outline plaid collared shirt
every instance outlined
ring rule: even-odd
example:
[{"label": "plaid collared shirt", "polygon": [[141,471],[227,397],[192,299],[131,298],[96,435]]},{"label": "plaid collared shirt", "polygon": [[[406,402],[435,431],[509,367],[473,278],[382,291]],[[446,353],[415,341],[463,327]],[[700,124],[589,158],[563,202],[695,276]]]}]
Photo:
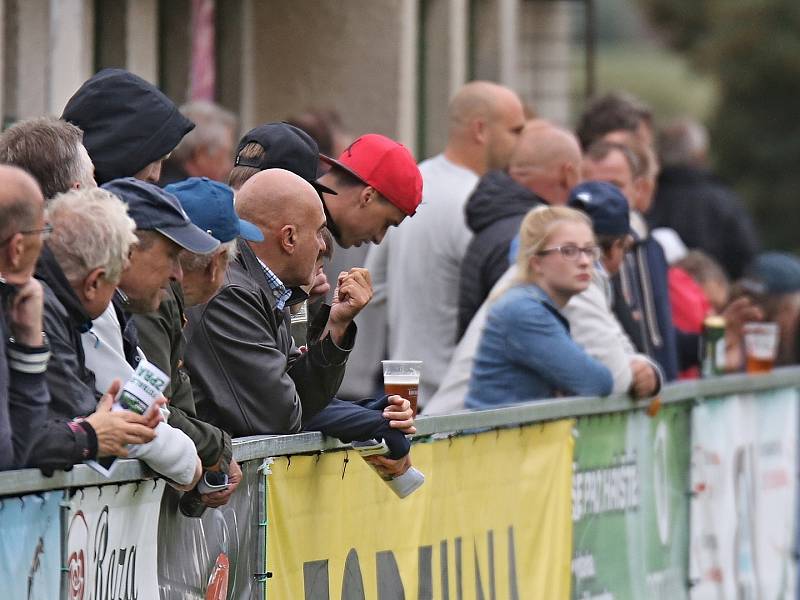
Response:
[{"label": "plaid collared shirt", "polygon": [[284,310],[286,303],[292,295],[292,291],[286,287],[276,275],[259,259],[258,259],[263,271],[264,275],[273,295],[276,300],[275,308],[280,311]]}]

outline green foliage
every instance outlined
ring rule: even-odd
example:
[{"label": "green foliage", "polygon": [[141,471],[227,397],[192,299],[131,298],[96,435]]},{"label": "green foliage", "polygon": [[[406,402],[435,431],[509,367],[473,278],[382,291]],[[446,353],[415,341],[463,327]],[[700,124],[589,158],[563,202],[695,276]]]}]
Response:
[{"label": "green foliage", "polygon": [[798,211],[797,198],[800,185],[800,119],[798,100],[800,93],[800,3],[795,0],[710,0],[703,2],[692,2],[688,0],[641,0],[657,28],[667,32],[667,38],[674,47],[687,53],[696,65],[715,75],[719,83],[719,101],[711,125],[713,148],[720,174],[733,182],[753,210],[767,246],[797,250],[799,245],[796,229]]}]

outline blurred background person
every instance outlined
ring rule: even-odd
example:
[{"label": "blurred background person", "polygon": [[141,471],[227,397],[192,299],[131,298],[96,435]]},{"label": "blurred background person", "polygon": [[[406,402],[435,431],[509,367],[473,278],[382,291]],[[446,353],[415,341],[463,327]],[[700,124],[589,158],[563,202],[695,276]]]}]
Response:
[{"label": "blurred background person", "polygon": [[388,331],[388,355],[390,359],[418,359],[424,361],[418,401],[421,408],[433,396],[449,363],[457,341],[459,280],[462,261],[472,236],[464,217],[464,207],[479,178],[490,170],[507,168],[513,149],[525,123],[522,104],[516,93],[506,87],[484,81],[473,81],[461,87],[450,102],[448,140],[443,152],[420,163],[419,168],[423,179],[422,204],[415,218],[402,228],[392,232],[382,244],[371,249],[366,263],[377,291],[385,282]]},{"label": "blurred background person", "polygon": [[237,120],[234,114],[211,102],[205,101],[196,101],[180,106],[180,113],[195,124],[195,128],[186,134],[164,162],[159,183],[162,186],[191,177],[206,177],[215,181],[226,182],[233,165],[233,157]]},{"label": "blurred background person", "polygon": [[459,288],[458,339],[462,336],[473,316],[496,282],[508,268],[510,243],[518,233],[520,223],[528,211],[539,204],[554,205],[566,205],[569,192],[580,180],[581,152],[577,140],[572,133],[543,120],[531,120],[526,124],[511,156],[508,171],[494,169],[481,178],[465,206],[466,222],[473,234],[462,263]]},{"label": "blurred background person", "polygon": [[667,122],[658,132],[658,152],[662,168],[658,181],[654,203],[646,217],[651,227],[668,227],[675,230],[689,249],[701,249],[722,265],[729,277],[738,278],[757,253],[759,242],[752,219],[737,195],[709,170],[709,136],[702,124],[686,117]]}]

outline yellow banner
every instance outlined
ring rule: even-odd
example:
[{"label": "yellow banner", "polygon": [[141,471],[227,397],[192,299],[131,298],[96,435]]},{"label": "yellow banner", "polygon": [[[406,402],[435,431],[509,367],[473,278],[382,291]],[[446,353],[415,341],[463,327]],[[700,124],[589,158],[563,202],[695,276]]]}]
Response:
[{"label": "yellow banner", "polygon": [[401,501],[354,451],[276,459],[268,480],[268,571],[267,596],[268,600],[391,599],[403,598],[468,600],[496,598],[525,600],[569,598],[572,536],[571,489],[573,454],[572,420],[490,432],[413,445],[412,461],[426,476],[425,485]]}]

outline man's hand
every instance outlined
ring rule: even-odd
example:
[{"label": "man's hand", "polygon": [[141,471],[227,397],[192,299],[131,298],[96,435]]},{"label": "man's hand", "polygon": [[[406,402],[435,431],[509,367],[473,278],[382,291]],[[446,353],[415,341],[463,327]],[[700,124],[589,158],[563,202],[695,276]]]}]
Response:
[{"label": "man's hand", "polygon": [[155,438],[154,428],[161,419],[159,410],[147,411],[151,414],[139,415],[129,410],[115,411],[111,410],[114,399],[120,388],[121,384],[119,380],[115,380],[103,396],[98,404],[96,411],[85,420],[93,427],[96,434],[98,443],[98,457],[107,456],[127,457],[127,444],[144,444]]},{"label": "man's hand", "polygon": [[382,476],[394,478],[404,474],[412,465],[409,453],[403,457],[397,460],[378,455],[374,456],[365,457],[366,461],[374,465]]},{"label": "man's hand", "polygon": [[343,338],[348,327],[354,318],[371,300],[373,293],[370,273],[364,268],[354,268],[347,272],[340,272],[338,279],[338,284],[333,296],[331,309],[326,331],[331,333],[334,342],[339,343]]},{"label": "man's hand", "polygon": [[764,315],[760,307],[753,303],[749,297],[744,296],[732,302],[723,310],[722,315],[725,319],[726,326],[725,331],[726,371],[738,371],[744,363],[745,357],[743,334],[743,325],[748,322],[763,320]]},{"label": "man's hand", "polygon": [[631,359],[630,364],[632,372],[632,381],[630,389],[630,394],[635,398],[645,398],[654,395],[658,389],[659,382],[658,375],[654,366],[644,359],[635,357]]},{"label": "man's hand", "polygon": [[43,310],[44,294],[42,286],[38,280],[31,278],[19,288],[11,303],[8,313],[8,320],[11,331],[17,342],[30,347],[41,347],[44,342],[42,334],[43,328]]},{"label": "man's hand", "polygon": [[743,296],[732,302],[722,311],[722,317],[724,317],[726,325],[726,343],[734,342],[734,338],[741,338],[743,325],[748,322],[763,320],[764,316],[760,307],[753,303],[749,297]]},{"label": "man's hand", "polygon": [[388,398],[389,403],[383,412],[383,417],[390,421],[390,427],[401,431],[406,434],[413,434],[417,432],[414,426],[414,417],[410,402],[398,395],[393,395]]},{"label": "man's hand", "polygon": [[322,266],[320,266],[317,271],[314,281],[308,293],[310,302],[314,301],[318,298],[326,295],[330,291],[331,287]]},{"label": "man's hand", "polygon": [[242,471],[235,459],[231,459],[228,470],[228,489],[226,490],[201,495],[201,499],[205,505],[212,508],[216,508],[225,505],[229,500],[241,481],[242,477]]}]

